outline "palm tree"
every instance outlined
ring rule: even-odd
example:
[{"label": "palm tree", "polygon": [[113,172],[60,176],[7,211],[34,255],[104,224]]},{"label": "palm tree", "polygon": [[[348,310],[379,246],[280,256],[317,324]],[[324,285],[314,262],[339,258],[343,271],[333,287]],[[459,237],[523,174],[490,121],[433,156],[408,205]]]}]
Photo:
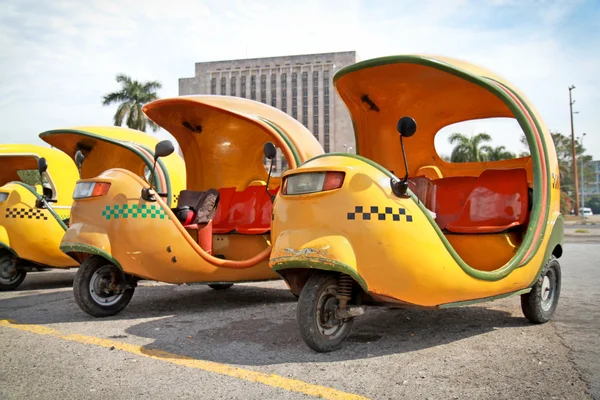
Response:
[{"label": "palm tree", "polygon": [[473,162],[486,161],[486,154],[483,150],[483,146],[481,144],[492,140],[490,135],[486,133],[480,133],[472,137],[468,137],[460,133],[453,133],[449,139],[450,144],[456,144],[451,154],[450,158],[451,162]]},{"label": "palm tree", "polygon": [[482,146],[481,148],[485,153],[486,157],[488,161],[497,161],[511,159],[517,158],[515,154],[506,150],[505,146],[492,147],[490,146]]},{"label": "palm tree", "polygon": [[122,85],[120,91],[110,93],[104,96],[103,101],[104,106],[110,105],[114,103],[120,103],[114,116],[114,126],[121,126],[125,117],[127,126],[132,129],[136,129],[145,132],[147,126],[151,127],[153,131],[157,131],[160,127],[147,118],[142,111],[143,105],[157,99],[158,98],[156,90],[162,87],[161,83],[157,81],[152,81],[140,82],[136,80],[132,80],[129,76],[120,73],[116,77],[116,81]]}]

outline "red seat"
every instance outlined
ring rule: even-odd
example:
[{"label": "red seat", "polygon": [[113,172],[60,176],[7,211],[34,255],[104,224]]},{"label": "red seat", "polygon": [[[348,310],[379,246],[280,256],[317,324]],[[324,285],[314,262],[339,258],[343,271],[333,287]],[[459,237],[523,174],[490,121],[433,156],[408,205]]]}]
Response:
[{"label": "red seat", "polygon": [[232,201],[236,192],[235,187],[225,188],[218,189],[220,196],[219,204],[215,215],[212,220],[213,224],[213,233],[220,234],[231,232],[235,229],[235,221],[229,221],[229,214]]},{"label": "red seat", "polygon": [[486,170],[481,173],[460,214],[456,220],[447,223],[446,228],[449,232],[460,233],[497,233],[525,223],[528,217],[528,187],[526,169],[509,169],[507,170]]},{"label": "red seat", "polygon": [[441,230],[446,229],[448,224],[453,222],[458,219],[469,196],[476,184],[478,177],[451,177],[434,180],[432,182],[435,187],[435,196],[430,203],[431,207],[428,207],[436,213],[436,221]]},{"label": "red seat", "polygon": [[[267,193],[264,186],[259,186],[260,192],[256,193],[257,199],[253,212],[247,214],[252,216],[254,218],[246,218],[237,226],[236,231],[241,234],[263,234],[269,231],[271,227],[272,211],[272,204],[270,196]],[[279,189],[278,187],[277,189],[268,191],[272,195],[276,195]]]}]

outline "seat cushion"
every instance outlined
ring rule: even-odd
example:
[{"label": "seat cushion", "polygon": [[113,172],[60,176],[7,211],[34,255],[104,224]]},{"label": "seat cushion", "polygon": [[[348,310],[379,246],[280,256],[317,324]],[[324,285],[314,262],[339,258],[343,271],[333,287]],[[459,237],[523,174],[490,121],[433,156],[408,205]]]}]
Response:
[{"label": "seat cushion", "polygon": [[456,233],[498,233],[525,223],[528,218],[528,189],[526,169],[491,170],[486,170],[481,173],[458,218],[450,222],[445,226],[448,231]]},{"label": "seat cushion", "polygon": [[235,186],[228,188],[222,188],[218,189],[220,196],[220,201],[212,221],[213,221],[212,228],[214,233],[221,234],[232,232],[236,226],[235,221],[230,219],[229,215],[231,208],[232,201],[236,192]]}]

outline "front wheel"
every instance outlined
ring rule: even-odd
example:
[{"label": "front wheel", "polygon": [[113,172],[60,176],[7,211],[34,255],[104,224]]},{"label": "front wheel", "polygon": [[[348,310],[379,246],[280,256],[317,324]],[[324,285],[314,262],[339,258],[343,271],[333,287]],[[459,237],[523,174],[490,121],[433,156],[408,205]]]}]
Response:
[{"label": "front wheel", "polygon": [[552,255],[537,281],[530,292],[525,294],[521,295],[521,302],[522,310],[526,318],[530,321],[537,324],[545,323],[551,319],[556,309],[560,295],[561,283],[561,269],[558,260]]},{"label": "front wheel", "polygon": [[318,352],[329,352],[339,349],[343,341],[349,336],[353,323],[353,318],[339,319],[334,318],[339,304],[337,297],[338,293],[338,276],[323,272],[316,272],[309,278],[300,295],[297,306],[297,320],[302,338],[309,347]]},{"label": "front wheel", "polygon": [[81,309],[88,314],[95,317],[105,317],[115,315],[124,309],[130,301],[133,295],[135,289],[127,280],[124,274],[118,267],[101,257],[92,257],[81,264],[76,274],[73,287],[75,300]]},{"label": "front wheel", "polygon": [[11,254],[2,254],[0,257],[0,291],[7,291],[16,289],[24,280],[26,276],[26,271],[17,268],[15,264],[15,257]]}]

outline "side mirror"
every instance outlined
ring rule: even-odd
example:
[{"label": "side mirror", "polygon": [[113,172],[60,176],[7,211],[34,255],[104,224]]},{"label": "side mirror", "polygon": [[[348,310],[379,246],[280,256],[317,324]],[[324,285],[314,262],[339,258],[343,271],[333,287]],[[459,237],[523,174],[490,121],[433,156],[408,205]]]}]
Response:
[{"label": "side mirror", "polygon": [[271,161],[266,184],[265,189],[271,200],[271,202],[274,202],[275,196],[270,194],[268,189],[271,175],[275,160],[276,156],[276,149],[275,145],[271,142],[267,142],[264,146],[264,154],[265,158]]},{"label": "side mirror", "polygon": [[154,195],[149,191],[153,186],[154,176],[156,167],[156,163],[159,158],[168,156],[174,152],[174,147],[171,141],[167,140],[164,140],[157,143],[155,147],[154,158],[154,163],[152,169],[150,173],[150,178],[147,182],[150,184],[150,188],[143,188],[141,192],[141,197],[146,201],[156,201]]},{"label": "side mirror", "polygon": [[78,168],[81,168],[84,160],[85,158],[84,154],[79,150],[78,150],[75,155],[75,162]]},{"label": "side mirror", "polygon": [[155,159],[168,156],[174,152],[174,147],[171,141],[167,140],[163,140],[156,144],[155,149]]},{"label": "side mirror", "polygon": [[394,194],[399,197],[408,197],[408,179],[409,175],[405,149],[403,143],[403,138],[407,138],[412,136],[416,133],[417,125],[414,119],[408,116],[401,117],[397,124],[397,129],[400,135],[400,141],[405,170],[405,176],[402,180],[398,181],[391,179],[391,187]]},{"label": "side mirror", "polygon": [[264,155],[266,159],[271,160],[275,159],[276,155],[276,149],[275,145],[271,142],[267,142],[264,146]]},{"label": "side mirror", "polygon": [[46,159],[43,157],[38,159],[38,171],[40,175],[42,175],[47,171],[48,165]]},{"label": "side mirror", "polygon": [[417,129],[416,121],[411,117],[405,116],[398,121],[397,126],[398,131],[402,137],[410,137],[414,135]]}]

